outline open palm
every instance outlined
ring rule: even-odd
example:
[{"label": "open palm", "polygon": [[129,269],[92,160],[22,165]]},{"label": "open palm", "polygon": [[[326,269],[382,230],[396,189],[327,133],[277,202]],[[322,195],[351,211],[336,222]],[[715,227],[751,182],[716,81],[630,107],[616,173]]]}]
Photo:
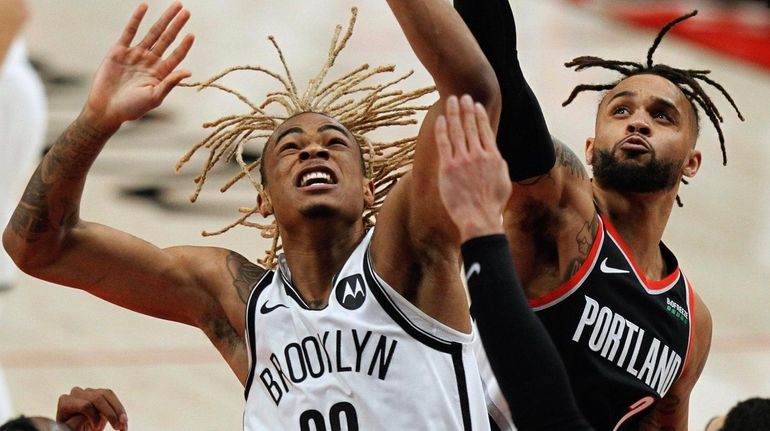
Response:
[{"label": "open palm", "polygon": [[94,125],[108,131],[116,129],[124,122],[137,119],[160,104],[168,93],[183,79],[191,75],[187,70],[175,70],[191,48],[194,39],[192,35],[185,36],[180,44],[167,58],[163,58],[164,53],[174,41],[190,16],[189,12],[183,9],[180,3],[176,2],[169,7],[137,45],[131,46],[132,41],[147,10],[147,6],[143,4],[136,9],[119,40],[108,52],[93,81],[86,107],[90,116],[99,123]]}]

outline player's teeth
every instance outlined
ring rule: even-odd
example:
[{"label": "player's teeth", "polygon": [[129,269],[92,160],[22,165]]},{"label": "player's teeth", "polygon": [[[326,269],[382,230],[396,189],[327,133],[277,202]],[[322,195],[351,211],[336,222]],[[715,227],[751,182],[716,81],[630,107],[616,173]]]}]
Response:
[{"label": "player's teeth", "polygon": [[302,181],[302,186],[306,186],[308,182],[314,179],[323,179],[327,183],[331,183],[331,177],[328,173],[320,172],[311,172],[303,176]]}]

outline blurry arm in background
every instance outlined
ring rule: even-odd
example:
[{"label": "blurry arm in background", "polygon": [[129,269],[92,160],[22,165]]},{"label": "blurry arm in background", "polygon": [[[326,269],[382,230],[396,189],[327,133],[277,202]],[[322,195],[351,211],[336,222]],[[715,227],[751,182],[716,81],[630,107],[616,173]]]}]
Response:
[{"label": "blurry arm in background", "polygon": [[28,17],[28,11],[24,0],[0,0],[0,70],[4,63],[7,55],[13,42],[21,31]]}]

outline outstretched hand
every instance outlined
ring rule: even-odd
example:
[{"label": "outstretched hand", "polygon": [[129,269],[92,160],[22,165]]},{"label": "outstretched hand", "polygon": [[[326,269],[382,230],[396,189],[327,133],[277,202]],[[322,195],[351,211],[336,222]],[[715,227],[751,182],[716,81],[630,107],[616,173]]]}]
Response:
[{"label": "outstretched hand", "polygon": [[57,407],[56,421],[65,424],[74,431],[103,431],[108,422],[114,430],[128,431],[128,420],[126,412],[120,401],[110,389],[83,389],[76,387],[71,390],[70,394],[61,395]]},{"label": "outstretched hand", "polygon": [[159,106],[169,92],[182,80],[191,75],[189,71],[177,69],[193,44],[194,38],[191,34],[186,35],[173,52],[164,59],[164,55],[190,17],[189,11],[184,9],[180,2],[173,2],[137,45],[130,46],[148,8],[147,4],[141,4],[134,12],[117,43],[111,47],[95,76],[84,112],[91,125],[102,131],[115,132],[123,122],[137,119],[154,108]]},{"label": "outstretched hand", "polygon": [[435,135],[439,157],[439,190],[442,201],[450,217],[457,226],[463,242],[473,237],[502,233],[502,213],[512,189],[506,164],[496,146],[496,140],[484,107],[480,103],[475,103],[470,96],[466,95],[459,100],[454,96],[447,98],[445,114],[440,116],[435,123]]}]

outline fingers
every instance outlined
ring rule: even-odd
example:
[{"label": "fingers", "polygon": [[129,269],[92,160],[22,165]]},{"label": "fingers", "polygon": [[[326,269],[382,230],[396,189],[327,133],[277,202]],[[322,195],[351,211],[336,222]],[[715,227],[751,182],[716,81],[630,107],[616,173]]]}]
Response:
[{"label": "fingers", "polygon": [[487,152],[497,153],[496,138],[485,109],[480,103],[475,103],[470,95],[464,95],[458,100],[454,95],[448,98],[446,104],[446,115],[439,118],[446,118],[442,124],[437,119],[436,126],[436,134],[438,140],[439,126],[446,135],[447,143],[438,141],[439,146],[448,144],[451,145],[451,152],[445,154],[454,155],[463,155]]},{"label": "fingers", "polygon": [[482,150],[479,133],[477,125],[475,109],[473,99],[467,94],[462,96],[460,100],[461,116],[467,147],[469,153],[475,153]]},{"label": "fingers", "polygon": [[182,80],[191,76],[190,72],[186,70],[174,70],[186,56],[192,46],[194,39],[194,35],[188,34],[182,41],[165,62],[165,69],[173,72],[169,73],[156,87],[155,100],[159,105],[172,89],[179,84]]},{"label": "fingers", "polygon": [[190,12],[187,10],[182,10],[175,18],[169,27],[165,29],[158,40],[152,48],[152,52],[156,54],[158,57],[162,57],[167,48],[172,44],[181,30],[190,18]]},{"label": "fingers", "polygon": [[165,63],[167,70],[174,70],[184,59],[188,53],[192,46],[194,41],[194,36],[188,33],[184,38],[177,48],[176,48],[166,60]]},{"label": "fingers", "polygon": [[474,103],[474,112],[476,119],[476,124],[478,125],[480,142],[482,150],[497,154],[499,151],[497,147],[496,135],[491,126],[486,109],[481,103]]},{"label": "fingers", "polygon": [[[128,420],[125,409],[115,394],[110,389],[100,389],[98,390],[94,390],[94,397],[92,401],[102,417],[107,420],[114,429],[119,430],[126,429]],[[98,421],[94,423],[98,425]]]},{"label": "fingers", "polygon": [[150,29],[147,34],[138,46],[148,50],[151,49],[161,36],[174,18],[182,9],[182,4],[179,2],[173,2],[166,10],[163,14]]},{"label": "fingers", "polygon": [[448,129],[448,135],[452,144],[453,154],[456,156],[461,156],[467,154],[466,141],[466,135],[463,126],[460,109],[460,104],[456,96],[450,96],[447,100],[445,109]]},{"label": "fingers", "polygon": [[168,94],[175,86],[179,84],[182,80],[191,76],[190,72],[186,70],[179,70],[173,72],[166,77],[156,88],[156,99],[159,104]]},{"label": "fingers", "polygon": [[434,126],[434,134],[438,152],[440,165],[447,161],[451,160],[453,153],[452,148],[452,144],[448,135],[447,122],[445,115],[440,115],[436,120]]},{"label": "fingers", "polygon": [[115,394],[110,389],[82,389],[77,387],[72,389],[69,395],[62,395],[59,400],[59,404],[57,410],[57,421],[62,422],[67,422],[71,420],[77,420],[79,415],[87,418],[91,426],[99,429],[99,424],[103,425],[105,420],[116,430],[127,430],[128,426],[128,418],[124,407]]},{"label": "fingers", "polygon": [[[92,423],[96,423],[99,418],[99,414],[94,405],[89,400],[70,394],[64,394],[59,397],[56,418],[57,422],[68,422],[72,419],[78,416],[82,416]],[[74,387],[73,392],[77,389],[80,389]]]},{"label": "fingers", "polygon": [[141,3],[135,10],[132,15],[121,36],[118,41],[118,44],[125,47],[129,47],[138,30],[140,24],[148,8],[147,4]]}]

